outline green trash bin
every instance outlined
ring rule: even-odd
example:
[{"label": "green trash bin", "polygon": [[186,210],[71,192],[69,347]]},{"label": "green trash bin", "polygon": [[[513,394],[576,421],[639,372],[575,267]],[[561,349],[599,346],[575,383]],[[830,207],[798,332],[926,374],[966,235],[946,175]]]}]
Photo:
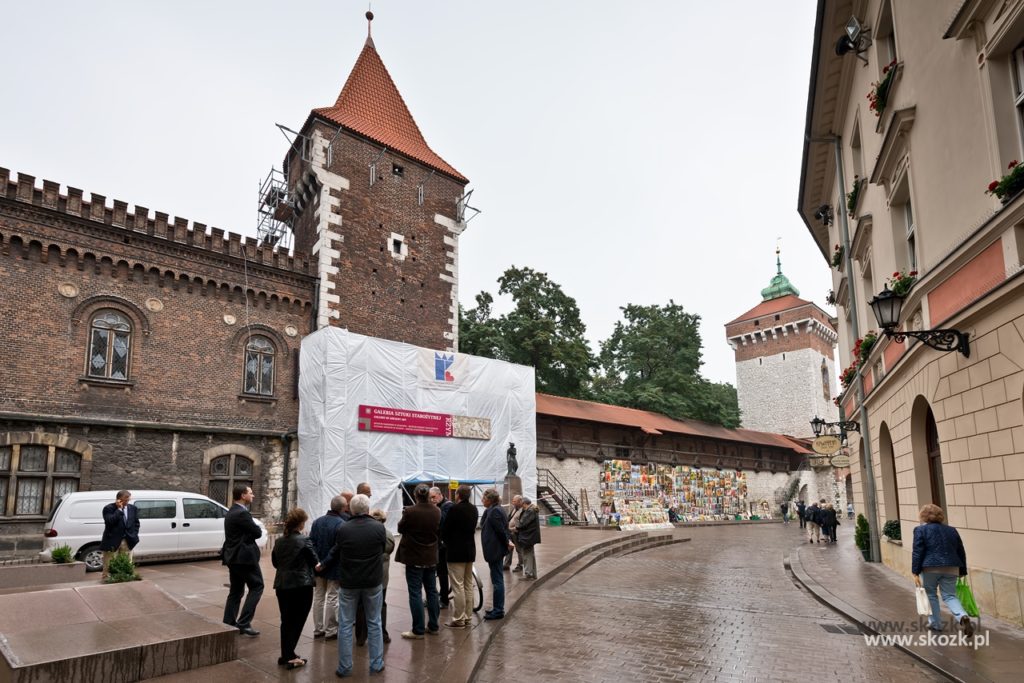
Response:
[{"label": "green trash bin", "polygon": [[547,526],[562,526],[562,520],[561,516],[557,515],[552,515],[547,518]]}]

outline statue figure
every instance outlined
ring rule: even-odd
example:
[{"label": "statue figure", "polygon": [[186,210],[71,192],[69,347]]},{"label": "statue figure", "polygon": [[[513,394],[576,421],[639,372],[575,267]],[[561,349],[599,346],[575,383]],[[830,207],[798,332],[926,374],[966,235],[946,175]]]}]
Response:
[{"label": "statue figure", "polygon": [[506,452],[508,469],[506,476],[517,476],[518,462],[516,457],[517,453],[514,442],[509,442],[509,447]]}]

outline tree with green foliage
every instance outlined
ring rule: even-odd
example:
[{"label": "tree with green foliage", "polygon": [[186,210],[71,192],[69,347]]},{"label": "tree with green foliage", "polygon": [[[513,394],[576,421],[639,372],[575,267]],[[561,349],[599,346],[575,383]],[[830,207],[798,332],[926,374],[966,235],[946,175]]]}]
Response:
[{"label": "tree with green foliage", "polygon": [[671,301],[665,306],[631,304],[622,308],[624,320],[617,323],[610,337],[602,343],[599,359],[602,374],[594,383],[594,390],[599,399],[611,403],[661,413],[677,419],[696,419],[731,427],[739,426],[739,412],[735,389],[731,385],[712,383],[701,377],[699,371],[702,364],[701,341],[699,330],[700,316],[686,313],[683,307]]},{"label": "tree with green foliage", "polygon": [[519,268],[512,266],[498,278],[499,294],[512,296],[514,308],[495,319],[492,312],[493,297],[485,291],[476,296],[477,306],[469,310],[460,309],[460,351],[535,367],[537,390],[555,395],[577,398],[588,398],[590,377],[595,361],[585,337],[586,328],[575,300],[545,274],[527,267]]}]

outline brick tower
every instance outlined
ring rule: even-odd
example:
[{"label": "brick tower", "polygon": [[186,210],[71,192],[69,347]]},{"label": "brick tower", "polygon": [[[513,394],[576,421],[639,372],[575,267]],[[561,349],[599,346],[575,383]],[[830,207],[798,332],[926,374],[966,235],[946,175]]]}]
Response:
[{"label": "brick tower", "polygon": [[294,234],[295,254],[309,255],[317,269],[316,326],[337,325],[354,332],[444,350],[457,350],[458,322],[458,237],[464,229],[465,189],[469,180],[431,150],[375,48],[369,31],[363,48],[334,105],[312,109],[283,162],[288,205],[281,203]]},{"label": "brick tower", "polygon": [[839,338],[829,315],[813,303],[799,298],[799,292],[782,273],[780,256],[777,249],[777,272],[766,289],[761,290],[762,302],[725,325],[728,342],[735,352],[738,399],[743,427],[751,429],[803,437],[811,436],[810,419],[817,415],[829,421],[838,420],[838,410],[832,400],[838,393],[833,351]]}]

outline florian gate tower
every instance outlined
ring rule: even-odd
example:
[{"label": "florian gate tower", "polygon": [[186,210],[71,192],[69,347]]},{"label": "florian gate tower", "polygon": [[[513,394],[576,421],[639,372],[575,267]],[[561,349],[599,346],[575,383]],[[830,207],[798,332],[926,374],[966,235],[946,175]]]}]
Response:
[{"label": "florian gate tower", "polygon": [[802,437],[812,436],[809,421],[816,415],[830,422],[838,420],[838,410],[832,400],[838,393],[834,356],[838,335],[829,315],[815,304],[799,298],[799,292],[782,273],[780,256],[777,249],[777,272],[766,289],[761,290],[762,302],[725,325],[728,342],[735,352],[738,400],[743,428]]}]

